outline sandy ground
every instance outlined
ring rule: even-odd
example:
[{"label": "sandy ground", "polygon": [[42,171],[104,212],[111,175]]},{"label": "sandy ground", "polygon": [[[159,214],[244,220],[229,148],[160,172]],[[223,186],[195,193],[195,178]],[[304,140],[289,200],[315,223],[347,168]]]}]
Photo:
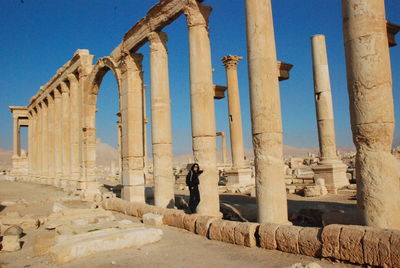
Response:
[{"label": "sandy ground", "polygon": [[[277,251],[272,251],[256,248],[250,248],[213,241],[207,239],[184,230],[166,226],[161,226],[164,234],[160,242],[138,248],[132,248],[115,251],[110,251],[92,255],[58,267],[233,267],[289,267],[295,263],[304,263],[317,262],[323,267],[357,267],[351,265],[339,263],[333,263],[327,260],[321,260],[299,255],[289,254]],[[22,216],[29,213],[44,216],[49,215],[54,201],[67,197],[65,193],[53,187],[26,183],[2,181],[0,179],[0,201],[15,201],[22,198],[28,202],[28,206],[16,205],[5,207],[0,207],[0,214],[18,210]],[[0,267],[57,267],[52,264],[47,256],[41,257],[34,257],[32,248],[34,237],[38,234],[48,231],[42,227],[28,233],[22,238],[24,243],[21,251],[10,253],[0,253]],[[91,204],[78,201],[70,201],[67,205],[75,207],[90,207]],[[114,213],[117,219],[128,219],[139,223],[139,219],[118,213]]]}]

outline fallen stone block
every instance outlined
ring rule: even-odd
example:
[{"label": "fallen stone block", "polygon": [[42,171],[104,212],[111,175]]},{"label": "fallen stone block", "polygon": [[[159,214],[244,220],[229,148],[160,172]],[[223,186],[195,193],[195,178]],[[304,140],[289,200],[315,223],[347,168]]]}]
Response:
[{"label": "fallen stone block", "polygon": [[159,226],[163,225],[163,217],[164,216],[151,213],[147,213],[143,215],[143,223],[147,225]]},{"label": "fallen stone block", "polygon": [[297,254],[299,253],[299,234],[302,228],[302,227],[297,226],[285,225],[280,225],[276,232],[275,239],[276,237],[277,249],[284,252],[285,252]]},{"label": "fallen stone block", "polygon": [[372,229],[367,229],[363,238],[362,242],[364,259],[364,263],[375,266],[388,267],[392,267],[391,263],[390,248],[390,240],[392,232],[388,230],[378,229],[374,229],[370,228]]},{"label": "fallen stone block", "polygon": [[20,238],[23,233],[23,229],[20,227],[16,225],[12,225],[14,226],[9,227],[5,230],[3,235],[6,236],[11,236],[9,235],[18,236]]},{"label": "fallen stone block", "polygon": [[163,216],[163,223],[166,225],[175,227],[179,228],[184,229],[183,219],[185,214],[184,212],[180,210],[170,209],[166,209]]},{"label": "fallen stone block", "polygon": [[363,250],[362,241],[366,231],[366,227],[362,226],[351,225],[347,226],[344,225],[341,230],[339,242],[340,242],[340,259],[343,260],[361,264],[364,262]]},{"label": "fallen stone block", "polygon": [[7,236],[3,236],[1,244],[2,246],[1,250],[7,252],[12,252],[17,251],[21,249],[21,244],[19,240],[19,236],[15,235],[9,235]]},{"label": "fallen stone block", "polygon": [[184,229],[186,229],[188,231],[195,233],[196,228],[196,224],[197,218],[200,216],[197,214],[185,214],[183,219]]},{"label": "fallen stone block", "polygon": [[197,218],[196,225],[196,234],[210,238],[209,237],[209,228],[212,222],[218,218],[216,218],[208,216],[200,216]]},{"label": "fallen stone block", "polygon": [[160,207],[149,205],[146,205],[138,207],[138,217],[143,218],[143,215],[150,213],[159,215],[163,215],[164,214],[166,209]]},{"label": "fallen stone block", "polygon": [[78,225],[63,225],[56,227],[56,232],[61,235],[70,235],[79,234],[96,231],[106,229],[113,228],[122,229],[126,229],[138,227],[142,227],[145,226],[141,223],[134,223],[131,221],[121,220],[123,221],[115,221],[103,223],[91,224],[86,225],[82,226]]},{"label": "fallen stone block", "polygon": [[47,254],[50,248],[54,246],[56,242],[56,236],[55,232],[45,232],[47,233],[40,234],[36,236],[34,242],[33,247],[33,251],[35,256],[42,256]]},{"label": "fallen stone block", "polygon": [[24,230],[30,230],[37,229],[39,226],[39,222],[37,218],[32,215],[29,214],[22,217],[21,217],[19,213],[15,212],[11,212],[6,214],[2,216],[0,216],[0,221],[2,225],[6,228],[10,227],[11,226],[16,225],[20,227]]},{"label": "fallen stone block", "polygon": [[1,205],[7,207],[7,206],[11,206],[16,205],[16,202],[12,201],[5,200],[7,201],[2,201],[0,204]]},{"label": "fallen stone block", "polygon": [[248,247],[255,247],[257,244],[256,234],[259,227],[259,224],[255,223],[245,222],[241,223],[239,223],[235,228],[235,244],[240,245],[242,245]]},{"label": "fallen stone block", "polygon": [[400,267],[400,231],[396,230],[393,230],[392,233],[390,240],[390,254],[391,262],[392,267]]},{"label": "fallen stone block", "polygon": [[263,248],[271,250],[275,250],[277,248],[276,237],[276,231],[280,225],[271,223],[264,223],[262,224],[261,224],[258,231],[260,243],[260,247]]},{"label": "fallen stone block", "polygon": [[60,203],[56,202],[53,204],[52,211],[53,213],[57,213],[63,211],[65,209],[66,209],[68,208],[64,205]]},{"label": "fallen stone block", "polygon": [[123,230],[113,229],[107,229],[94,232],[71,236],[58,236],[56,245],[49,250],[50,256],[54,263],[59,264],[68,262],[78,258],[105,251],[121,249],[132,247],[140,247],[144,245],[157,242],[161,240],[163,232],[159,229],[149,228],[134,228]]},{"label": "fallen stone block", "polygon": [[224,226],[223,224],[221,232],[222,240],[224,242],[234,244],[235,242],[235,228],[238,226],[239,222],[226,220]]},{"label": "fallen stone block", "polygon": [[322,229],[320,228],[313,228],[305,227],[300,231],[299,236],[299,252],[304,255],[315,257],[321,257],[322,251]]},{"label": "fallen stone block", "polygon": [[45,226],[46,229],[54,229],[59,226],[63,225],[67,225],[71,224],[84,226],[83,225],[99,223],[110,222],[115,220],[115,218],[111,211],[108,211],[100,208],[96,209],[72,209],[68,208],[63,210],[60,212],[51,214],[47,219]]},{"label": "fallen stone block", "polygon": [[343,226],[343,225],[332,224],[324,227],[322,233],[322,256],[325,257],[329,258],[340,259],[340,245],[339,241],[341,230]]},{"label": "fallen stone block", "polygon": [[218,220],[214,220],[210,225],[209,230],[209,236],[208,234],[209,239],[219,241],[223,241],[222,238],[222,230],[227,221],[226,221],[222,219],[216,219]]}]

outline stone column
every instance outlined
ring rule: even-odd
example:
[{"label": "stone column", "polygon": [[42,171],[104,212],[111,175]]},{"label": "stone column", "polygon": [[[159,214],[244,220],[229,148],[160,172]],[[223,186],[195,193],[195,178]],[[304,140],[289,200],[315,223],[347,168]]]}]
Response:
[{"label": "stone column", "polygon": [[229,55],[221,59],[225,67],[227,80],[228,94],[229,123],[230,127],[231,152],[232,158],[232,168],[239,168],[244,166],[244,152],[243,137],[242,124],[240,102],[240,98],[238,84],[237,68],[238,62],[243,57]]},{"label": "stone column", "polygon": [[70,145],[71,149],[70,150],[70,154],[71,176],[70,185],[72,189],[70,190],[81,190],[79,185],[78,181],[80,177],[80,162],[79,141],[80,137],[79,100],[79,93],[78,80],[74,73],[67,76],[68,77],[70,93]]},{"label": "stone column", "polygon": [[48,177],[47,184],[50,185],[54,185],[55,175],[55,149],[54,151],[55,143],[55,132],[54,134],[55,128],[55,121],[54,123],[55,117],[55,113],[54,100],[53,98],[50,94],[47,99],[48,99],[48,118],[47,122],[48,130],[48,138],[47,142],[48,158]]},{"label": "stone column", "polygon": [[42,146],[41,142],[42,136],[42,106],[43,105],[39,104],[36,106],[37,110],[37,121],[36,132],[37,134],[36,139],[37,165],[36,181],[37,183],[41,183],[41,179],[43,174],[42,167]]},{"label": "stone column", "polygon": [[227,163],[227,157],[226,144],[226,140],[225,133],[223,132],[216,132],[216,136],[221,136],[222,158],[222,160],[224,167]]},{"label": "stone column", "polygon": [[219,178],[216,166],[216,127],[214,105],[214,88],[212,78],[211,53],[208,26],[208,18],[211,12],[211,8],[193,0],[191,0],[188,4],[184,11],[187,20],[189,37],[190,77],[191,107],[191,116],[193,144],[193,152],[195,161],[199,163],[200,167],[205,169],[204,173],[200,176],[200,183],[199,188],[201,201],[197,208],[197,213],[204,215],[215,216],[221,216],[219,205],[219,201],[218,182]]},{"label": "stone column", "polygon": [[168,62],[168,55],[166,47],[167,35],[161,32],[152,32],[148,37],[151,44],[150,47],[151,101],[152,129],[152,142],[153,164],[154,192],[155,206],[174,208],[174,181],[172,161],[173,154],[171,122],[171,115],[169,85]]},{"label": "stone column", "polygon": [[60,90],[58,88],[54,90],[54,97],[55,111],[54,109],[55,117],[54,125],[55,145],[55,178],[54,185],[57,187],[61,187],[61,182],[63,174],[63,168],[62,170],[63,162],[62,154],[63,134],[63,119],[62,102]]},{"label": "stone column", "polygon": [[32,108],[32,126],[30,126],[32,130],[32,147],[31,145],[32,151],[28,154],[30,154],[30,157],[32,157],[32,173],[31,180],[32,182],[36,182],[37,172],[37,135],[38,137],[37,128],[37,113],[36,108]]},{"label": "stone column", "polygon": [[328,60],[324,35],[316,35],[311,38],[312,48],[314,82],[315,102],[319,142],[320,156],[320,161],[317,166],[313,167],[315,178],[323,178],[329,192],[335,193],[338,188],[345,186],[349,184],[346,174],[347,166],[338,158],[337,153],[335,137],[334,121],[334,117],[330,82]]},{"label": "stone column", "polygon": [[18,141],[18,117],[15,115],[13,115],[13,158],[15,158],[19,156]]},{"label": "stone column", "polygon": [[48,100],[46,99],[41,102],[42,107],[41,112],[42,112],[41,133],[41,164],[42,170],[41,183],[43,184],[47,184],[47,180],[49,176],[49,164],[48,160],[49,156],[48,145]]},{"label": "stone column", "polygon": [[122,168],[122,150],[121,146],[122,146],[121,142],[122,138],[121,121],[120,117],[121,115],[122,114],[118,113],[119,119],[117,122],[118,141],[118,156],[119,156],[118,160],[119,170],[119,175],[121,178]]},{"label": "stone column", "polygon": [[282,224],[288,223],[287,199],[284,178],[282,130],[279,85],[274,32],[272,13],[271,0],[246,0],[247,40],[247,48],[249,67],[250,97],[252,125],[253,143],[255,158],[256,190],[258,209],[258,218],[259,222],[266,222]]},{"label": "stone column", "polygon": [[357,201],[364,223],[369,226],[392,229],[400,229],[400,165],[391,152],[394,130],[394,112],[391,71],[385,13],[384,0],[342,0],[344,41],[346,60],[349,100],[353,140],[357,149],[356,164],[357,176]]},{"label": "stone column", "polygon": [[61,182],[61,187],[66,190],[69,190],[71,186],[70,180],[71,172],[71,154],[70,149],[71,151],[70,134],[70,102],[69,89],[63,81],[60,85],[62,94],[62,127],[63,131],[62,138],[62,164],[63,176]]},{"label": "stone column", "polygon": [[143,123],[143,110],[142,103],[143,83],[142,62],[143,56],[140,54],[127,54],[123,56],[121,72],[121,99],[122,103],[121,108],[122,136],[122,150],[123,160],[122,181],[123,185],[122,194],[122,199],[130,201],[140,202],[144,203],[145,201],[144,189],[145,191],[144,176]]},{"label": "stone column", "polygon": [[30,181],[30,180],[32,176],[33,169],[32,156],[32,147],[33,145],[32,138],[33,130],[32,132],[33,121],[32,112],[30,111],[28,111],[28,155],[27,153],[28,159],[28,171],[27,176],[25,179],[25,181]]}]

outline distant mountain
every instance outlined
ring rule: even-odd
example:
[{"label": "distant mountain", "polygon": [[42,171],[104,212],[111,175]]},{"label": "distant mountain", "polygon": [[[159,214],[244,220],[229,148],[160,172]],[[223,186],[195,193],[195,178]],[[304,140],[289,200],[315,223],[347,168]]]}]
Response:
[{"label": "distant mountain", "polygon": [[114,148],[110,145],[106,143],[102,143],[100,139],[98,139],[96,145],[96,165],[99,167],[110,167],[112,161],[115,161],[116,166],[118,166],[118,161],[119,155],[118,150]]}]

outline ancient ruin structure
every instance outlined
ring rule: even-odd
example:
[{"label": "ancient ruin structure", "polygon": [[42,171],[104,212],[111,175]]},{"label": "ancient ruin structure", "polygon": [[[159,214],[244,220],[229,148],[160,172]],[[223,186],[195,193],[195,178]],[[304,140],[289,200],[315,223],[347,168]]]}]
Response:
[{"label": "ancient ruin structure", "polygon": [[[142,55],[137,52],[146,42],[150,44],[150,84],[155,205],[166,208],[174,206],[174,181],[172,161],[172,140],[167,35],[161,31],[180,16],[185,14],[188,30],[190,71],[191,121],[193,157],[205,171],[201,179],[200,189],[201,201],[197,209],[198,214],[221,218],[218,183],[216,136],[221,135],[225,142],[225,133],[216,132],[214,101],[228,95],[232,166],[229,166],[224,148],[224,167],[231,183],[249,183],[251,171],[244,158],[243,134],[238,83],[237,66],[241,57],[231,55],[221,58],[226,70],[227,86],[213,85],[208,21],[212,8],[194,0],[162,0],[148,11],[146,17],[137,22],[125,35],[121,43],[107,56],[101,58],[93,65],[93,56],[85,49],[79,49],[33,97],[26,107],[10,107],[14,119],[13,175],[24,180],[58,187],[86,198],[97,198],[100,194],[96,179],[96,105],[99,88],[105,74],[110,70],[116,78],[119,94],[118,146],[122,186],[122,200],[145,203],[145,186],[147,171],[146,125],[148,121],[146,114],[146,87],[143,83]],[[394,120],[389,47],[395,45],[394,37],[398,30],[398,26],[386,22],[383,0],[343,0],[344,33],[353,138],[357,148],[358,200],[365,224],[386,228],[400,228],[400,213],[398,205],[400,196],[399,163],[390,152],[393,136]],[[271,0],[246,0],[247,48],[253,143],[255,158],[255,179],[259,221],[265,223],[288,224],[288,216],[284,174],[282,128],[279,81],[288,79],[292,65],[277,61],[271,4]],[[324,37],[320,35],[312,37],[316,102],[321,160],[315,169],[316,179],[323,178],[332,192],[348,183],[344,174],[346,166],[337,159],[327,58]],[[28,127],[28,155],[20,151],[20,127]]]},{"label": "ancient ruin structure", "polygon": [[392,89],[392,81],[384,1],[378,0],[343,0],[343,29],[347,71],[348,89],[350,103],[351,123],[353,134],[353,140],[357,148],[356,165],[358,177],[357,192],[358,205],[365,224],[383,228],[400,228],[400,209],[399,205],[400,199],[400,168],[399,164],[391,152],[394,129],[394,113]]},{"label": "ancient ruin structure", "polygon": [[330,81],[328,61],[325,42],[325,37],[322,35],[316,35],[311,38],[312,48],[314,83],[315,99],[318,132],[320,153],[320,161],[313,169],[316,179],[323,178],[329,192],[334,192],[339,188],[349,184],[346,174],[347,167],[342,161],[338,159],[335,137],[334,120],[333,108]]}]

